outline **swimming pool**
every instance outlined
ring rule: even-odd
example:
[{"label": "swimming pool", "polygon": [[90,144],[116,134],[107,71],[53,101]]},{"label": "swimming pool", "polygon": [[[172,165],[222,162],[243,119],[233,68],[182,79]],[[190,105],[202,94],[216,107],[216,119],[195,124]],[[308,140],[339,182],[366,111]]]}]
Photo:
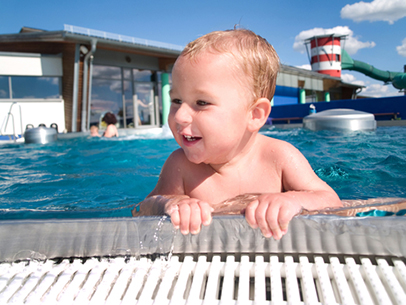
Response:
[{"label": "swimming pool", "polygon": [[[164,136],[154,136],[150,138],[143,136],[129,136],[116,139],[80,138],[61,140],[47,145],[31,144],[4,144],[0,146],[0,219],[25,219],[119,217],[131,216],[130,212],[134,204],[142,200],[154,188],[162,165],[170,153],[179,146],[166,132]],[[406,127],[382,127],[372,132],[358,132],[346,133],[327,131],[314,132],[302,129],[281,129],[270,127],[262,131],[263,134],[287,141],[293,144],[307,157],[315,172],[335,190],[342,199],[363,199],[379,197],[406,197]]]}]

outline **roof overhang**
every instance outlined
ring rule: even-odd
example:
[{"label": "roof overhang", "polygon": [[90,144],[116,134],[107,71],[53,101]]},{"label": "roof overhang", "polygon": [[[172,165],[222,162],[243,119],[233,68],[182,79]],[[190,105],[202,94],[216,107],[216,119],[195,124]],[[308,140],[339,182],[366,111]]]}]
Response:
[{"label": "roof overhang", "polygon": [[92,40],[97,40],[97,47],[127,52],[132,52],[165,57],[172,57],[176,58],[181,52],[181,47],[178,49],[173,49],[151,45],[146,45],[135,42],[133,43],[125,41],[121,41],[99,37],[81,35],[81,34],[72,33],[65,31],[34,31],[32,32],[24,32],[16,34],[10,34],[0,35],[0,43],[36,42],[54,42],[69,43],[90,44]]}]

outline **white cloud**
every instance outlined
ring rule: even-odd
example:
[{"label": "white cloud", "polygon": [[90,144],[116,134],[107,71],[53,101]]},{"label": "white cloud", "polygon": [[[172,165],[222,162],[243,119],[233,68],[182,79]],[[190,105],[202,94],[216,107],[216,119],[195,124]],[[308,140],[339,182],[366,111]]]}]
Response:
[{"label": "white cloud", "polygon": [[406,57],[406,37],[404,40],[403,38],[402,44],[401,46],[397,46],[396,49],[399,55]]},{"label": "white cloud", "polygon": [[356,81],[355,75],[354,77],[352,74],[346,74],[342,73],[341,76],[342,81],[346,83],[354,83],[352,82]]},{"label": "white cloud", "polygon": [[394,95],[388,93],[389,86],[387,85],[376,84],[372,84],[363,89],[359,95],[363,96],[372,97],[381,97]]},{"label": "white cloud", "polygon": [[340,35],[348,35],[345,40],[341,43],[341,47],[345,49],[349,55],[354,55],[359,49],[366,48],[372,48],[376,46],[375,42],[363,42],[358,40],[358,37],[355,37],[353,31],[347,26],[338,26],[330,29],[316,28],[300,32],[295,38],[295,41],[293,45],[294,50],[302,53],[306,52],[306,48],[304,42],[304,40],[314,36],[323,35],[335,34]]},{"label": "white cloud", "polygon": [[342,8],[341,13],[341,18],[350,19],[357,22],[364,21],[368,21],[372,22],[377,21],[385,21],[391,24],[400,19],[406,16],[406,0],[375,0],[371,2],[363,2],[363,1],[352,4],[348,4]]},{"label": "white cloud", "polygon": [[306,65],[297,66],[295,67],[307,70],[312,70],[311,67],[311,65],[309,64],[304,64]]},{"label": "white cloud", "polygon": [[366,86],[362,90],[358,95],[368,97],[380,97],[393,96],[404,95],[391,85],[390,84],[386,85],[382,83],[372,83],[369,81],[365,81],[357,79],[354,75],[347,73],[342,73],[341,78],[343,82],[362,86]]}]

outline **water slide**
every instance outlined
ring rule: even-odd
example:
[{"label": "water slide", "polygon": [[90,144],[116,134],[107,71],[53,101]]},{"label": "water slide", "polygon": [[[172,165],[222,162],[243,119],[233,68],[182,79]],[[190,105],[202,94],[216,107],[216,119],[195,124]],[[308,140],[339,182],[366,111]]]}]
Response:
[{"label": "water slide", "polygon": [[377,69],[373,66],[363,62],[352,59],[344,49],[342,49],[341,54],[341,64],[342,70],[350,70],[357,71],[366,75],[374,79],[382,81],[386,83],[391,83],[396,88],[400,90],[402,89],[406,89],[406,73],[395,72],[385,71]]}]

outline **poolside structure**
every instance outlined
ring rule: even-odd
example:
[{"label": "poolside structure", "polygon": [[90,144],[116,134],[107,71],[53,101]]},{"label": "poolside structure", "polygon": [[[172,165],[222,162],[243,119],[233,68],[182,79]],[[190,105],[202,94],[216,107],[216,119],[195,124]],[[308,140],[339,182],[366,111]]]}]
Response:
[{"label": "poolside structure", "polygon": [[155,217],[128,218],[3,221],[0,226],[0,300],[2,304],[201,304],[245,304],[249,305],[324,304],[404,304],[406,282],[405,247],[403,242],[405,230],[404,217],[374,217],[366,218],[315,215],[294,218],[286,235],[279,241],[263,238],[259,231],[250,229],[243,216],[216,216],[209,227],[204,227],[200,234],[193,236],[174,234],[170,221]]},{"label": "poolside structure", "polygon": [[[102,125],[101,118],[105,112],[110,111],[117,116],[119,128],[135,129],[159,126],[162,122],[160,112],[168,109],[159,110],[161,96],[166,96],[169,89],[169,71],[183,47],[179,46],[77,27],[66,24],[63,31],[44,31],[25,27],[17,34],[0,35],[0,99],[1,113],[8,113],[13,101],[20,104],[23,130],[27,124],[33,124],[36,128],[41,122],[48,127],[52,123],[56,123],[60,133],[64,130],[70,132],[87,131],[91,125]],[[12,110],[16,127],[20,129],[18,107],[14,106]],[[7,128],[11,129],[11,122]],[[20,130],[16,134],[21,134]]]},{"label": "poolside structure", "polygon": [[[47,31],[24,27],[17,34],[0,34],[0,135],[18,137],[22,135],[27,124],[37,125],[44,124],[48,127],[53,123],[57,124],[59,132],[81,132],[88,131],[91,125],[99,125],[100,130],[104,128],[101,118],[105,112],[112,111],[118,119],[118,128],[127,131],[158,127],[165,123],[169,109],[170,72],[183,47],[171,44],[147,40],[69,25],[65,25],[62,31]],[[343,83],[340,78],[282,64],[272,105],[296,104],[326,100],[354,99],[362,86]]]},{"label": "poolside structure", "polygon": [[376,122],[373,114],[360,111],[356,111],[351,109],[332,109],[310,114],[303,118],[303,127],[314,131],[321,130],[355,131],[372,131],[376,129]]},{"label": "poolside structure", "polygon": [[[364,62],[352,59],[343,46],[341,48],[341,41],[345,42],[347,35],[333,34],[317,35],[304,40],[311,65],[312,71],[336,77],[341,77],[341,70],[351,70],[359,72],[367,76],[377,80],[382,81],[386,84],[392,84],[395,88],[405,92],[406,95],[406,66],[404,66],[404,73],[377,69],[373,66]],[[310,44],[310,52],[308,47]]]}]

